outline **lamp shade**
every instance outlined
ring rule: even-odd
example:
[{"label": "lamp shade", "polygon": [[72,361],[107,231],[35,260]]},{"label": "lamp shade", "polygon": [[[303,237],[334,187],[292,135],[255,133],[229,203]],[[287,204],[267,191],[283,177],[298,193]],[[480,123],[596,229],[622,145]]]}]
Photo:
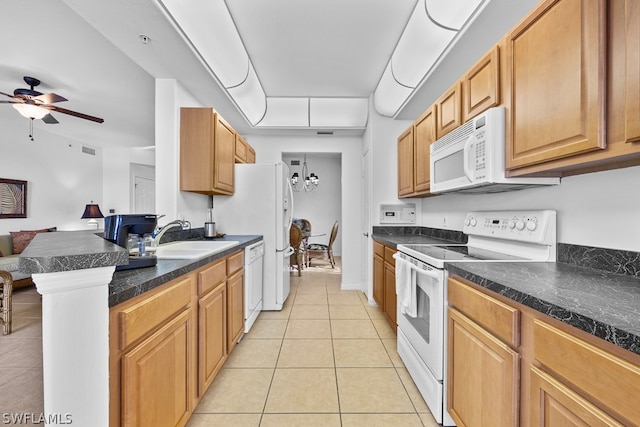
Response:
[{"label": "lamp shade", "polygon": [[85,210],[81,218],[83,219],[87,219],[104,218],[104,216],[100,210],[99,205],[97,204],[87,204],[85,208]]}]

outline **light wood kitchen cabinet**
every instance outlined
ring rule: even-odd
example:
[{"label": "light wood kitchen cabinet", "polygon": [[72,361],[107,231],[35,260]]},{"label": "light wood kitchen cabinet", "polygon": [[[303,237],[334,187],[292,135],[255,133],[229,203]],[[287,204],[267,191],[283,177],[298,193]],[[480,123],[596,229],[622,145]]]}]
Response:
[{"label": "light wood kitchen cabinet", "polygon": [[396,291],[395,268],[395,260],[392,255],[396,252],[395,248],[385,246],[384,251],[384,277],[385,287],[384,308],[383,312],[387,320],[392,327],[394,331],[396,331],[397,325],[397,298]]},{"label": "light wood kitchen cabinet", "polygon": [[373,279],[373,297],[382,313],[395,332],[397,328],[397,299],[395,285],[395,260],[392,255],[397,251],[393,247],[374,241],[374,257],[373,262],[374,266]]},{"label": "light wood kitchen cabinet", "polygon": [[488,296],[477,291],[454,279],[449,279],[448,334],[448,389],[448,411],[458,426],[518,426],[519,414],[519,374],[520,364],[518,352],[510,346],[518,342],[519,334],[517,330],[519,315],[518,311]]},{"label": "light wood kitchen cabinet", "polygon": [[384,282],[385,278],[384,273],[384,245],[376,241],[373,242],[374,247],[373,272],[373,297],[378,306],[382,310],[384,307]]},{"label": "light wood kitchen cabinet", "polygon": [[496,45],[468,71],[462,79],[463,107],[463,113],[462,124],[490,108],[500,104],[501,89],[500,86],[500,47]]},{"label": "light wood kitchen cabinet", "polygon": [[518,175],[517,169],[605,148],[606,68],[606,0],[545,0],[507,34],[506,41],[508,104],[506,161],[507,169]]},{"label": "light wood kitchen cabinet", "polygon": [[219,194],[229,195],[234,193],[234,172],[236,141],[236,132],[213,108],[181,108],[180,135],[180,190],[210,195]]},{"label": "light wood kitchen cabinet", "polygon": [[189,274],[174,280],[154,290],[134,298],[110,310],[110,426],[185,426],[197,402],[197,368],[196,281],[195,274]]},{"label": "light wood kitchen cabinet", "polygon": [[[621,27],[625,29],[625,110],[625,141],[630,143],[633,142],[640,143],[640,3],[636,0],[626,0],[624,3],[624,15],[625,23]],[[620,4],[617,4],[616,7],[620,8]]]},{"label": "light wood kitchen cabinet", "polygon": [[640,357],[594,336],[463,279],[450,276],[449,281],[447,394],[450,414],[459,426],[520,425],[527,427],[570,425],[599,426],[623,426],[640,425],[640,408],[637,404],[637,392],[640,388]]},{"label": "light wood kitchen cabinet", "polygon": [[244,252],[242,251],[232,255],[227,258],[227,352],[230,353],[238,342],[244,331],[244,271],[243,267],[244,259]]},{"label": "light wood kitchen cabinet", "polygon": [[410,127],[398,137],[398,197],[405,197],[413,194],[415,189],[414,184],[414,154],[413,131],[413,127]]},{"label": "light wood kitchen cabinet", "polygon": [[599,347],[568,332],[539,319],[533,319],[533,354],[535,366],[531,366],[531,425],[540,426],[552,426],[556,422],[580,420],[590,426],[599,425],[637,425],[640,420],[640,408],[636,397],[640,386],[640,366],[634,365]]},{"label": "light wood kitchen cabinet", "polygon": [[435,102],[436,112],[436,135],[437,139],[441,138],[445,135],[458,127],[463,123],[462,118],[461,100],[462,88],[461,83],[459,80]]},{"label": "light wood kitchen cabinet", "polygon": [[423,113],[398,139],[398,198],[413,197],[420,197],[431,196],[430,191],[430,146],[436,139],[436,108],[432,106]]},{"label": "light wood kitchen cabinet", "polygon": [[235,147],[235,163],[255,163],[255,151],[240,134],[236,134]]},{"label": "light wood kitchen cabinet", "polygon": [[201,397],[208,388],[225,361],[227,356],[227,293],[226,270],[226,260],[224,259],[204,267],[198,272],[199,308],[199,373],[198,377],[199,394]]}]

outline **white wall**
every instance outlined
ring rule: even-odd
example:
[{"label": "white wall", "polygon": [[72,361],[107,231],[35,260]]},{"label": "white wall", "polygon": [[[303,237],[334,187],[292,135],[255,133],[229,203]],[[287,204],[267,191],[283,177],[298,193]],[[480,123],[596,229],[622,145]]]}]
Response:
[{"label": "white wall", "polygon": [[48,131],[46,126],[63,126],[65,124],[47,125],[40,121],[34,121],[34,142],[28,139],[29,121],[16,113],[15,120],[1,122],[0,155],[0,178],[23,180],[28,181],[27,194],[27,219],[0,219],[0,234],[7,234],[11,231],[43,228],[57,226],[59,230],[75,230],[96,228],[88,225],[86,220],[80,218],[86,205],[92,200],[99,204],[104,213],[102,178],[102,150],[96,149],[96,156],[82,153],[82,144],[91,147],[90,141],[83,142],[75,141],[60,137]]},{"label": "white wall", "polygon": [[362,282],[360,277],[361,265],[360,232],[361,225],[360,182],[360,163],[362,139],[358,137],[345,137],[335,136],[331,137],[279,136],[246,135],[246,139],[256,151],[257,162],[274,162],[282,160],[282,153],[292,152],[321,153],[341,153],[342,157],[341,179],[342,183],[341,201],[342,209],[340,220],[340,230],[342,246],[342,289],[362,289]]},{"label": "white wall", "polygon": [[[320,184],[314,192],[294,192],[294,210],[293,214],[295,218],[304,218],[310,220],[312,227],[312,234],[325,234],[325,236],[311,237],[308,242],[327,244],[331,229],[336,220],[340,221],[342,215],[341,192],[341,154],[307,154],[307,164],[309,173],[314,173],[320,177]],[[283,160],[289,167],[291,176],[295,171],[301,176],[303,155],[283,154]],[[333,246],[334,255],[341,256],[342,252],[342,234],[339,226],[339,231]],[[291,166],[291,159],[300,160],[301,166]]]},{"label": "white wall", "polygon": [[179,188],[180,168],[179,154],[180,150],[180,107],[203,107],[175,79],[156,79],[156,86],[156,197],[156,213],[167,215],[158,221],[161,226],[176,219],[184,219],[189,220],[194,228],[203,226],[206,219],[206,211],[209,201],[208,196],[186,192],[181,192]]},{"label": "white wall", "polygon": [[[141,164],[151,166],[155,165],[155,150],[138,148],[103,148],[104,155],[103,164],[103,184],[104,206],[100,207],[105,216],[112,214],[126,214],[134,212],[131,200],[131,173],[132,163]],[[149,146],[153,146],[153,141],[148,141]]]}]

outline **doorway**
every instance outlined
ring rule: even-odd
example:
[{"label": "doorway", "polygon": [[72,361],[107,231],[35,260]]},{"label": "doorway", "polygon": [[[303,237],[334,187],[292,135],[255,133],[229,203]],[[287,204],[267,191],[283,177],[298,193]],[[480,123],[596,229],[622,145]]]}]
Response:
[{"label": "doorway", "polygon": [[[296,172],[302,177],[302,170],[305,154],[309,173],[315,173],[319,178],[318,188],[313,191],[293,191],[293,218],[303,218],[309,220],[312,228],[308,243],[328,244],[330,233],[336,220],[339,224],[338,233],[333,245],[334,256],[341,257],[342,253],[342,185],[341,179],[342,173],[342,153],[292,153],[282,153],[282,160],[288,167],[290,176]],[[317,261],[318,265],[323,261]]]},{"label": "doorway", "polygon": [[155,206],[156,202],[155,197],[155,167],[151,166],[131,163],[131,167],[132,199],[131,204],[133,213],[142,214],[154,214],[156,210]]}]

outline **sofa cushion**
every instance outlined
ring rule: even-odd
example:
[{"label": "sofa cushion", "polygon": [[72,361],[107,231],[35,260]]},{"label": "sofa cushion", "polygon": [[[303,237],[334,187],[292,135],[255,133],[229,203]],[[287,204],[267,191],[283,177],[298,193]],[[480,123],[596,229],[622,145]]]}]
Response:
[{"label": "sofa cushion", "polygon": [[12,255],[13,251],[13,248],[11,236],[8,234],[4,235],[0,235],[0,252],[2,252],[3,256],[7,256]]},{"label": "sofa cushion", "polygon": [[19,254],[28,246],[31,241],[39,231],[29,231],[9,232],[12,238],[13,244],[13,254]]},{"label": "sofa cushion", "polygon": [[16,271],[19,269],[19,257],[17,256],[3,256],[5,257],[0,257],[0,270],[9,271],[9,272]]}]

